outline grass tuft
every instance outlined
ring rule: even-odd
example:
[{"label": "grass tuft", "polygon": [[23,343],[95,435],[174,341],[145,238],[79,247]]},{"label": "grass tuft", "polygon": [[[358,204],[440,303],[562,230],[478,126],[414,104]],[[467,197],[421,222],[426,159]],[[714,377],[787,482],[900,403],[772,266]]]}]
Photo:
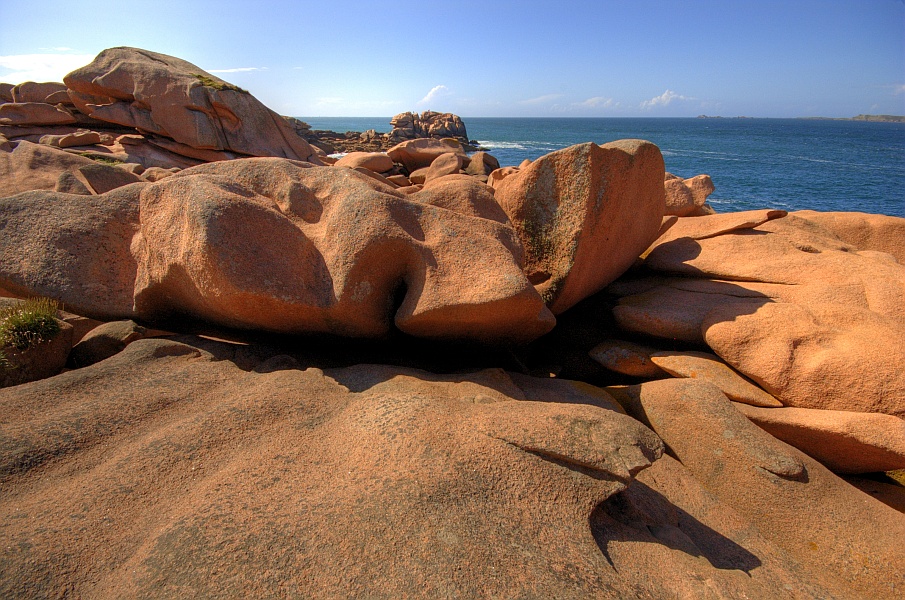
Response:
[{"label": "grass tuft", "polygon": [[226,90],[234,91],[242,93],[249,93],[247,90],[225,82],[216,80],[206,75],[198,74],[192,74],[200,81],[203,86],[213,88],[221,91]]},{"label": "grass tuft", "polygon": [[99,163],[115,166],[118,165],[123,164],[124,161],[118,159],[112,158],[103,157],[92,153],[87,152],[78,154]]},{"label": "grass tuft", "polygon": [[53,338],[60,330],[59,324],[55,318],[60,305],[55,301],[47,298],[32,298],[12,306],[0,308],[0,366],[9,368],[9,361],[3,352],[4,348],[12,347],[19,351],[24,351],[31,347]]}]

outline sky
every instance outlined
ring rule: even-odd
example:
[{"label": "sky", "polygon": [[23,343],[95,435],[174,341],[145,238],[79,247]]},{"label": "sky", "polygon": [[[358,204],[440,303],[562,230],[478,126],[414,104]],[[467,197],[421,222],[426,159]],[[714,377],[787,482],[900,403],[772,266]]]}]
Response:
[{"label": "sky", "polygon": [[132,46],[182,58],[250,92],[273,110],[289,116],[390,116],[406,111],[434,110],[475,117],[690,117],[701,115],[772,117],[849,117],[864,113],[905,115],[905,0],[529,0],[430,2],[399,0],[391,2],[343,0],[289,1],[246,0],[125,2],[0,0],[0,82],[60,81],[67,72],[89,63],[105,47]]}]

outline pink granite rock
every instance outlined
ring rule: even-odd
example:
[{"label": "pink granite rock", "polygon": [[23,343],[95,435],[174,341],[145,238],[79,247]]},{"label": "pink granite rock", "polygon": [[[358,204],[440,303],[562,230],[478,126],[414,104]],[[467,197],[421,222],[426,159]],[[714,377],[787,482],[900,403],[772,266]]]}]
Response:
[{"label": "pink granite rock", "polygon": [[253,156],[275,156],[320,163],[313,148],[292,129],[287,121],[266,107],[246,91],[229,84],[182,59],[135,48],[120,47],[103,50],[91,64],[70,73],[63,79],[78,110],[99,120],[137,128],[142,131],[167,137],[192,148],[232,152]]},{"label": "pink granite rock", "polygon": [[661,351],[650,354],[651,362],[674,377],[699,379],[714,384],[730,399],[738,402],[761,407],[782,407],[780,402],[733,370],[717,356],[709,353],[689,351],[680,352],[674,351]]},{"label": "pink granite rock", "polygon": [[775,437],[799,449],[835,472],[853,474],[889,471],[905,468],[905,419],[885,414],[799,408],[769,409],[737,404],[737,408],[754,423]]},{"label": "pink granite rock", "polygon": [[338,160],[334,166],[346,167],[351,168],[362,167],[367,169],[376,173],[383,173],[393,169],[393,161],[386,153],[372,152],[350,152]]},{"label": "pink granite rock", "polygon": [[449,139],[439,140],[435,139],[423,138],[401,142],[387,151],[388,156],[394,161],[403,164],[410,173],[421,168],[429,167],[436,158],[444,154],[452,152],[466,158],[465,152],[457,141]]},{"label": "pink granite rock", "polygon": [[494,184],[496,198],[513,222],[526,249],[526,272],[555,314],[559,314],[586,297],[600,290],[624,272],[656,237],[664,211],[663,160],[658,148],[651,143],[639,140],[623,140],[599,146],[593,143],[581,144],[548,154]]}]

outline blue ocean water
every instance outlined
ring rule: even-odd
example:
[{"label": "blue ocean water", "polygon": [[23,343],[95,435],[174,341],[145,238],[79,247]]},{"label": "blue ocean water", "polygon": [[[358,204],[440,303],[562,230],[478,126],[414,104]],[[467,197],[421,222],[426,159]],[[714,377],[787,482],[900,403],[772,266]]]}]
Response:
[{"label": "blue ocean water", "polygon": [[[708,200],[719,213],[757,208],[808,209],[828,211],[857,211],[905,217],[905,123],[788,119],[605,118],[463,118],[470,138],[478,141],[504,165],[516,165],[526,158],[533,160],[546,153],[578,143],[592,141],[600,144],[622,138],[642,138],[659,145],[668,171],[685,178],[704,173],[712,176],[716,189]],[[338,131],[390,130],[389,118],[301,118],[314,128]]]}]

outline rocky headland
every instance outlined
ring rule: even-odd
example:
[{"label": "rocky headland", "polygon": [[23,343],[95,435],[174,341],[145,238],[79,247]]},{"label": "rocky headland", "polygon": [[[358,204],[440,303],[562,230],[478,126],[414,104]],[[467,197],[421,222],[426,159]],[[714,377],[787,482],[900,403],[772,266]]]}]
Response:
[{"label": "rocky headland", "polygon": [[[391,134],[327,135],[271,111],[247,92],[177,58],[134,48],[112,48],[59,82],[0,86],[0,598],[322,597],[729,598],[900,598],[905,590],[905,236],[905,219],[881,215],[772,210],[717,214],[705,203],[715,184],[706,174],[685,178],[666,173],[659,148],[641,139],[579,144],[512,167],[470,147],[461,118],[435,113],[396,115]],[[32,297],[50,298],[52,327],[15,339],[5,333],[25,323]]]}]

